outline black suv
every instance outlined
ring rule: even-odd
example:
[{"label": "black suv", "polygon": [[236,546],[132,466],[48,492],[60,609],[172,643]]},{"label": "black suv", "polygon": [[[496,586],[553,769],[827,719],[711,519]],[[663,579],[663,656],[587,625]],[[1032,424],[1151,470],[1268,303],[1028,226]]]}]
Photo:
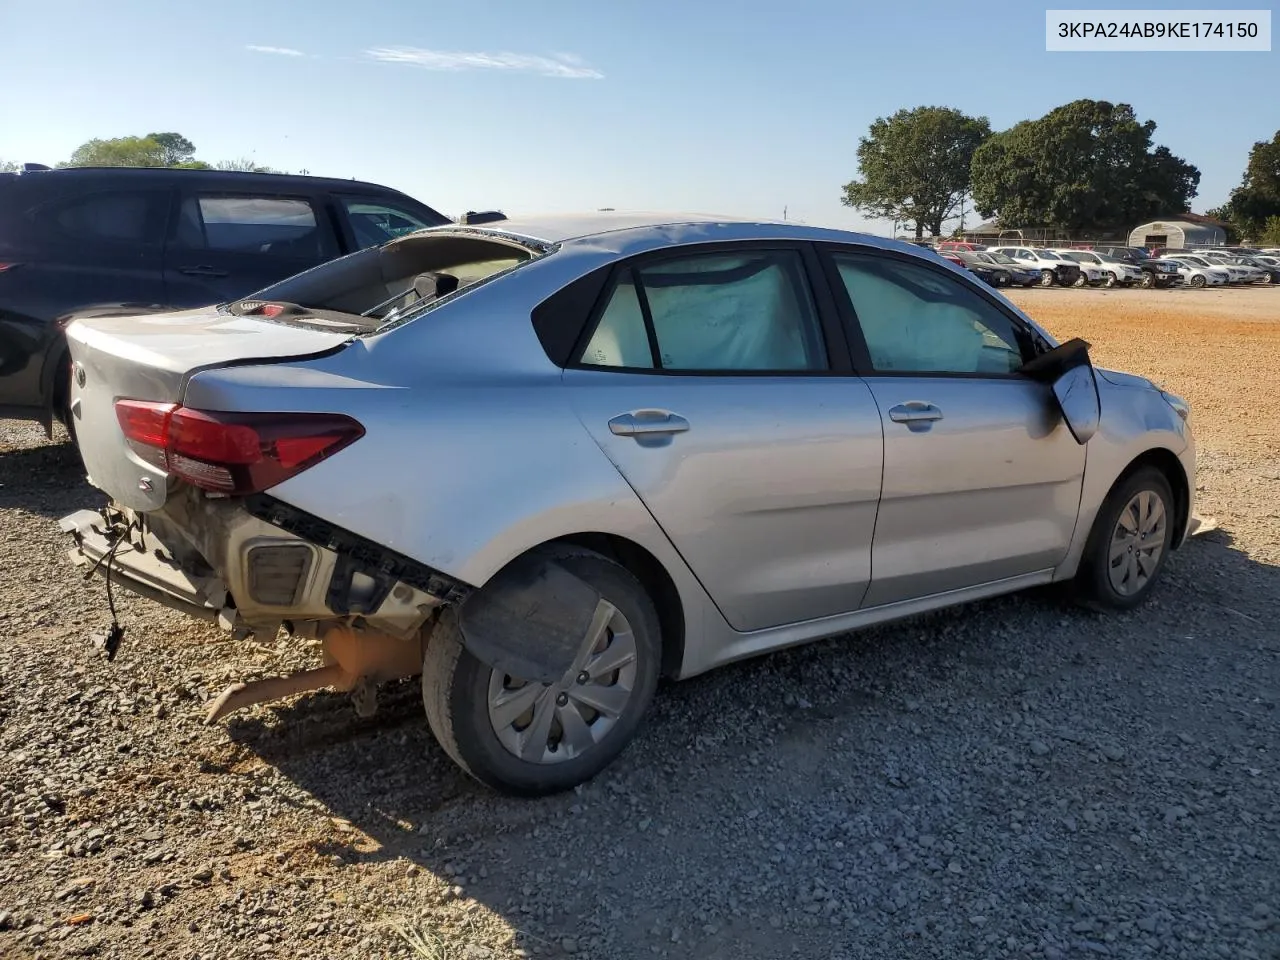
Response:
[{"label": "black suv", "polygon": [[0,173],[0,416],[39,419],[49,431],[54,417],[65,421],[68,361],[62,330],[76,315],[134,314],[232,301],[320,263],[416,229],[451,222],[446,216],[398,191],[366,182],[291,175],[160,168],[97,168],[29,169],[20,174]]},{"label": "black suv", "polygon": [[1144,248],[1137,247],[1100,245],[1092,247],[1092,253],[1111,256],[1137,267],[1144,272],[1139,286],[1146,288],[1170,286],[1182,282],[1176,266],[1152,258]]}]

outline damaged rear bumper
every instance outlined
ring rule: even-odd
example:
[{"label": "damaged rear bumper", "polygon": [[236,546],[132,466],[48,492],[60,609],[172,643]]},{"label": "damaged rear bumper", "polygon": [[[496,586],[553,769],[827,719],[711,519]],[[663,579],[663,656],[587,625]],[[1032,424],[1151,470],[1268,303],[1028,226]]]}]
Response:
[{"label": "damaged rear bumper", "polygon": [[225,629],[271,635],[286,621],[296,630],[310,624],[346,619],[395,637],[411,638],[439,605],[460,602],[471,590],[463,583],[263,494],[243,499],[209,499],[190,489],[174,496],[161,511],[143,514],[113,505],[100,512],[82,510],[62,518],[59,527],[73,539],[72,560],[105,575],[109,569],[114,584],[191,615],[218,620]]}]

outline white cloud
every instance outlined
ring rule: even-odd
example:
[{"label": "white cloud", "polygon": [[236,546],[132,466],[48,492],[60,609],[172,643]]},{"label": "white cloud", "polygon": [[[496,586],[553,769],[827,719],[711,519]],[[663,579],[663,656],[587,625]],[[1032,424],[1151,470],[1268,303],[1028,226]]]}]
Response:
[{"label": "white cloud", "polygon": [[300,57],[305,55],[302,51],[291,48],[275,46],[259,45],[250,44],[245,46],[245,49],[252,52],[293,57]]},{"label": "white cloud", "polygon": [[448,71],[483,69],[515,71],[569,79],[603,79],[604,73],[586,65],[580,58],[573,55],[557,54],[551,57],[505,52],[494,53],[433,50],[411,47],[381,47],[365,50],[367,56],[382,62],[407,64],[431,70]]}]

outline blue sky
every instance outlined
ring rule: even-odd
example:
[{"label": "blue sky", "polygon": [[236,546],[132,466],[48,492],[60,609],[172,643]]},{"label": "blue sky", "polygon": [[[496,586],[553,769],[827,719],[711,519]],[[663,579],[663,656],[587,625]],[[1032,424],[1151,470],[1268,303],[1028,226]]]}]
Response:
[{"label": "blue sky", "polygon": [[[64,0],[51,4],[0,2],[0,57],[7,83],[0,105],[0,159],[57,163],[84,140],[176,129],[196,143],[198,157],[211,161],[249,155],[270,166],[375,181],[402,189],[447,213],[496,207],[512,213],[599,208],[689,210],[798,219],[815,224],[889,231],[840,204],[841,186],[856,176],[856,147],[871,121],[905,106],[944,105],[987,117],[997,130],[1081,96],[1125,102],[1158,124],[1156,139],[1203,171],[1196,211],[1220,204],[1239,180],[1252,142],[1272,137],[1279,123],[1280,53],[1045,53],[1044,4],[1006,3],[710,0],[545,0],[541,4],[503,0],[219,0],[197,3],[150,0]],[[1209,8],[1214,4],[1166,2],[1124,7]]]}]

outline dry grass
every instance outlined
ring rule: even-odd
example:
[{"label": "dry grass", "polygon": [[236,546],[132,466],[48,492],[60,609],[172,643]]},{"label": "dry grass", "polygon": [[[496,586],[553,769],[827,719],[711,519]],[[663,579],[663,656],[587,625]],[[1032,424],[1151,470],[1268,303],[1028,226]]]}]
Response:
[{"label": "dry grass", "polygon": [[1147,376],[1165,388],[1186,397],[1192,405],[1197,439],[1202,448],[1230,450],[1238,454],[1273,456],[1280,451],[1276,425],[1280,420],[1280,287],[1220,291],[1166,290],[1075,291],[1033,289],[1013,292],[1011,299],[1061,339],[1078,335],[1093,344],[1092,356],[1101,365]]}]

